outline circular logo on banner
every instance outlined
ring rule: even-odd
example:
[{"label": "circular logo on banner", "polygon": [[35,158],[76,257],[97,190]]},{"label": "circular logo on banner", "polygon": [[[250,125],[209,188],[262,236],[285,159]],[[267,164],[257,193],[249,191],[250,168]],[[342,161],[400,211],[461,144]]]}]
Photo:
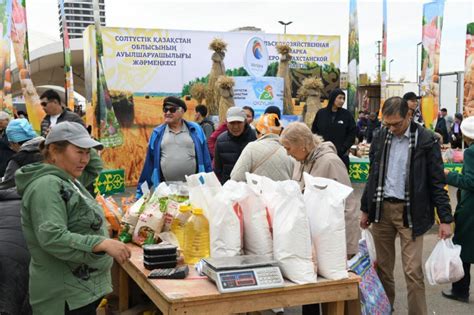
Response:
[{"label": "circular logo on banner", "polygon": [[264,42],[261,38],[257,37],[251,37],[247,44],[244,57],[244,66],[247,71],[250,75],[255,77],[259,77],[263,76],[266,72],[268,67],[268,52]]}]

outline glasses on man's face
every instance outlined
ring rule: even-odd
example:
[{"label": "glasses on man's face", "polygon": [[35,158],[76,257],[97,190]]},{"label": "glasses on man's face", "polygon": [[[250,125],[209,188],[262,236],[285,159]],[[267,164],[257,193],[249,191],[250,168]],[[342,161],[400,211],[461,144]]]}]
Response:
[{"label": "glasses on man's face", "polygon": [[171,113],[175,113],[178,109],[177,107],[171,106],[167,106],[163,107],[163,112],[165,113],[169,112]]},{"label": "glasses on man's face", "polygon": [[388,123],[385,121],[382,122],[383,125],[388,128],[399,128],[403,125],[404,119],[403,120],[393,123]]},{"label": "glasses on man's face", "polygon": [[45,107],[49,104],[48,103],[52,102],[49,100],[48,101],[44,101],[40,103],[42,107]]}]

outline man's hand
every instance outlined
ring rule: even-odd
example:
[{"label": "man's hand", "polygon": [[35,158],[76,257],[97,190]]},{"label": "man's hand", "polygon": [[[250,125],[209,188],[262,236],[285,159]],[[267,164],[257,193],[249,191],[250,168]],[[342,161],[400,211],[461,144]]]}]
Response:
[{"label": "man's hand", "polygon": [[450,172],[448,169],[444,169],[444,173],[446,177]]},{"label": "man's hand", "polygon": [[440,239],[445,239],[450,237],[452,233],[451,226],[451,224],[447,223],[440,223],[439,227],[439,231],[438,236]]},{"label": "man's hand", "polygon": [[360,227],[363,229],[367,229],[370,225],[369,219],[368,218],[368,214],[362,211],[361,210],[360,223]]}]

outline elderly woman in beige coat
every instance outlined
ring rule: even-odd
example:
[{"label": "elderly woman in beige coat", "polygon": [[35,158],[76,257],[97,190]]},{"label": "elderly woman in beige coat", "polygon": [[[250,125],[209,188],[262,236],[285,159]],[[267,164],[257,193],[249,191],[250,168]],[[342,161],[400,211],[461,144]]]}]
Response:
[{"label": "elderly woman in beige coat", "polygon": [[[330,142],[324,142],[323,138],[317,135],[312,134],[311,130],[303,123],[296,122],[290,124],[282,133],[280,141],[289,155],[293,157],[296,161],[293,174],[293,180],[298,181],[303,192],[304,184],[303,173],[306,172],[315,177],[322,177],[334,180],[352,188],[346,166],[338,156],[335,146]],[[360,237],[360,233],[357,215],[358,204],[353,192],[346,200],[345,207],[346,240],[347,242],[347,253],[348,257],[352,256],[358,252],[358,241]]]}]

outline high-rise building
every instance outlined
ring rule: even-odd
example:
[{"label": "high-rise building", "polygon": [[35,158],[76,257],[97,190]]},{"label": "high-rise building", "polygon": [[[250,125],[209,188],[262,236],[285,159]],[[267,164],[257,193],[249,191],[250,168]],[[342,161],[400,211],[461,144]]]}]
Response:
[{"label": "high-rise building", "polygon": [[[93,0],[64,0],[64,4],[65,18],[67,23],[69,35],[70,39],[78,38],[82,38],[83,32],[88,25],[94,24]],[[104,0],[99,0],[99,6],[101,25],[105,27],[105,5]],[[62,23],[62,19],[61,12],[59,3],[63,0],[58,0],[59,22],[60,34],[61,40],[63,36]]]}]

